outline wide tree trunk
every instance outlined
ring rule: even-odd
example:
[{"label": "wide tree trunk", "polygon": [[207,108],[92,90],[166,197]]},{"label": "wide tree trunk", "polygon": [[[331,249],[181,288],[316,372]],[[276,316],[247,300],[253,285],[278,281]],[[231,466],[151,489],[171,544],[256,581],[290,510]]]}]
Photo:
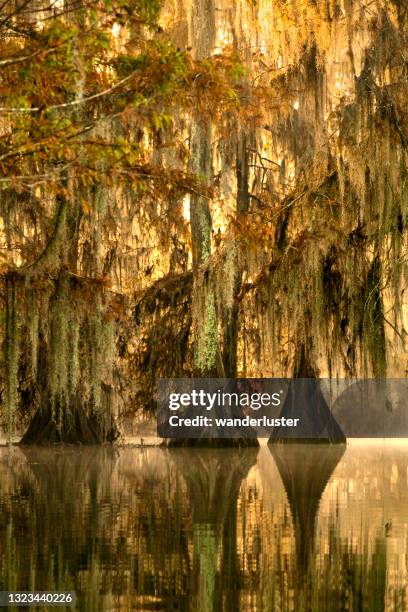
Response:
[{"label": "wide tree trunk", "polygon": [[295,368],[293,378],[279,416],[289,419],[300,418],[300,425],[296,427],[275,427],[270,436],[268,444],[287,442],[337,443],[342,444],[346,443],[346,438],[334,417],[320,389],[314,368],[304,346],[302,346],[295,362]]},{"label": "wide tree trunk", "polygon": [[118,439],[120,433],[112,416],[112,389],[106,385],[102,387],[102,394],[101,409],[97,412],[82,402],[80,397],[71,400],[69,405],[59,406],[58,402],[53,408],[49,400],[44,407],[38,408],[19,444],[22,445],[46,445],[59,443],[78,444],[97,444],[112,443]]},{"label": "wide tree trunk", "polygon": [[45,445],[61,443],[74,444],[97,444],[112,443],[116,441],[119,436],[119,432],[115,424],[112,420],[104,418],[94,414],[88,414],[82,406],[78,405],[68,416],[65,411],[61,422],[57,422],[52,415],[51,410],[43,412],[39,409],[32,420],[26,432],[20,441],[20,445]]}]

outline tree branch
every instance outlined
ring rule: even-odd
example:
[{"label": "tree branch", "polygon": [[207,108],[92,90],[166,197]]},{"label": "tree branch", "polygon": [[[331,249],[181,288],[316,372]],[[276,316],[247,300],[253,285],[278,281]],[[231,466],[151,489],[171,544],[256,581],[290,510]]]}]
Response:
[{"label": "tree branch", "polygon": [[140,70],[136,70],[129,75],[105,90],[84,98],[79,98],[69,102],[53,105],[46,107],[32,107],[28,108],[10,107],[0,107],[0,112],[5,113],[29,113],[46,112],[59,109],[68,108],[80,105],[99,98],[108,95],[130,80],[140,72]]}]

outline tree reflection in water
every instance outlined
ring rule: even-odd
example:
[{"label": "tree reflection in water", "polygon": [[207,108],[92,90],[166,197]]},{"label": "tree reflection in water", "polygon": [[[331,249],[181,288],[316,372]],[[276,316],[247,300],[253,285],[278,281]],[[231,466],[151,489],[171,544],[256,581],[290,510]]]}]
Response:
[{"label": "tree reflection in water", "polygon": [[316,523],[320,500],[331,476],[345,451],[345,445],[307,444],[283,444],[268,446],[278,468],[287,496],[294,524],[297,567],[301,578],[307,573],[310,559],[314,553],[314,543]]},{"label": "tree reflection in water", "polygon": [[0,449],[0,589],[76,590],[81,611],[151,610],[201,612],[308,612],[348,610],[370,612],[407,610],[405,557],[407,541],[408,494],[406,490],[408,451],[395,449],[364,451],[349,449],[343,458],[344,446],[284,444],[258,449],[124,449],[67,447],[63,449]]},{"label": "tree reflection in water", "polygon": [[171,456],[186,481],[192,510],[193,530],[193,587],[192,591],[193,609],[202,612],[221,610],[231,611],[239,609],[239,598],[241,586],[240,575],[240,564],[237,554],[237,501],[241,485],[250,470],[256,463],[258,448],[249,448],[231,451],[224,449],[203,449],[193,454],[182,450],[171,450]]}]

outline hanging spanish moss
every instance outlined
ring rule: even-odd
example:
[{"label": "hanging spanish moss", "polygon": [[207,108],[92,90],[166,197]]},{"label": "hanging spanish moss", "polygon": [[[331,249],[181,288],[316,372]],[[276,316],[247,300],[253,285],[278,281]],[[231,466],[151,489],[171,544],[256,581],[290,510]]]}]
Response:
[{"label": "hanging spanish moss", "polygon": [[14,422],[18,400],[18,373],[19,351],[19,344],[18,333],[16,293],[15,280],[11,274],[6,278],[6,324],[5,347],[6,385],[6,404],[7,436],[10,444],[13,432]]},{"label": "hanging spanish moss", "polygon": [[[66,35],[71,42],[42,59],[37,36],[29,40],[15,32],[3,39],[7,58],[25,47],[38,58],[29,69],[48,86],[31,92],[30,113],[13,68],[3,67],[11,86],[5,93],[1,156],[5,165],[0,184],[1,246],[1,298],[4,305],[4,395],[3,421],[11,436],[16,415],[30,433],[25,442],[49,422],[44,440],[101,440],[114,437],[112,421],[154,411],[156,378],[172,376],[294,376],[302,346],[315,376],[368,377],[405,376],[408,366],[405,343],[408,323],[406,297],[408,204],[406,86],[406,15],[398,2],[367,7],[361,0],[320,0],[296,3],[240,0],[164,2],[146,13],[145,4],[134,0],[129,14],[88,13],[85,7],[51,26],[30,23],[50,42]],[[107,18],[110,25],[97,45],[82,25]],[[49,74],[59,76],[61,87],[54,90]],[[54,134],[66,130],[60,141]]]}]

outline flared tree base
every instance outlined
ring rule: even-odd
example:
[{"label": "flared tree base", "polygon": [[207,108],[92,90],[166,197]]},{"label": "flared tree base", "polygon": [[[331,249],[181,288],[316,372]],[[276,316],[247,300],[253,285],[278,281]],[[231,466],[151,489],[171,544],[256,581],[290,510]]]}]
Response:
[{"label": "flared tree base", "polygon": [[53,418],[50,410],[38,410],[31,421],[27,430],[20,442],[21,445],[44,445],[59,444],[63,443],[68,444],[85,444],[90,445],[97,444],[112,443],[120,437],[118,430],[113,420],[93,414],[87,414],[83,407],[78,407],[73,411],[67,412],[59,422]]},{"label": "flared tree base", "polygon": [[299,359],[279,417],[294,420],[300,421],[297,427],[290,427],[278,426],[273,429],[267,445],[272,445],[277,443],[346,444],[346,437],[331,411],[327,402],[321,390],[319,381],[316,376],[314,370],[306,356],[304,347],[302,347]]},{"label": "flared tree base", "polygon": [[282,444],[286,444],[299,445],[304,444],[328,446],[333,445],[347,445],[347,440],[345,436],[330,439],[328,438],[270,438],[268,441],[268,446],[273,446]]},{"label": "flared tree base", "polygon": [[188,448],[186,447],[195,448],[249,448],[247,447],[256,448],[260,446],[257,438],[204,438],[190,439],[186,438],[178,439],[173,438],[171,439],[165,439],[161,444],[162,447],[171,448]]}]

